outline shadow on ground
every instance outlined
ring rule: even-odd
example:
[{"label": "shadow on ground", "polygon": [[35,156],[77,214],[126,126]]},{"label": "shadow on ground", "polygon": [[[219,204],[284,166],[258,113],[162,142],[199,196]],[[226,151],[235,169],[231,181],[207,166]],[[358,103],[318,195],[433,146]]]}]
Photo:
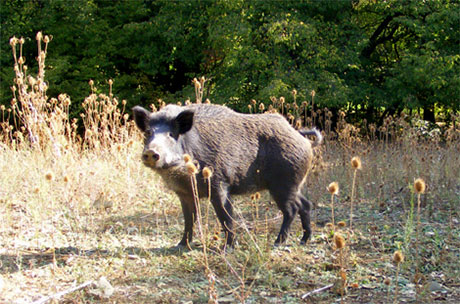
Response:
[{"label": "shadow on ground", "polygon": [[56,248],[54,250],[54,254],[52,248],[41,250],[22,250],[22,253],[14,254],[4,254],[0,255],[0,274],[11,273],[28,269],[32,269],[45,266],[49,264],[55,263],[58,265],[64,265],[69,258],[74,257],[90,257],[95,259],[120,256],[122,254],[132,255],[132,258],[136,258],[144,256],[179,256],[185,251],[189,251],[186,249],[175,247],[153,248],[149,248],[129,247],[118,250],[110,250],[98,249],[82,250],[76,247],[68,246],[70,247]]}]

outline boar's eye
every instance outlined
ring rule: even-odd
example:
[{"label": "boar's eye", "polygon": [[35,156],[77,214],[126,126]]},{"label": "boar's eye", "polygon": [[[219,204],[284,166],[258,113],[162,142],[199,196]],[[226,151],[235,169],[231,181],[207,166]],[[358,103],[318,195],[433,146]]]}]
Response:
[{"label": "boar's eye", "polygon": [[176,133],[175,135],[174,132],[169,132],[169,136],[174,139],[177,140],[178,137]]},{"label": "boar's eye", "polygon": [[147,129],[145,132],[145,136],[148,137],[154,136],[153,135],[154,133],[152,129]]}]

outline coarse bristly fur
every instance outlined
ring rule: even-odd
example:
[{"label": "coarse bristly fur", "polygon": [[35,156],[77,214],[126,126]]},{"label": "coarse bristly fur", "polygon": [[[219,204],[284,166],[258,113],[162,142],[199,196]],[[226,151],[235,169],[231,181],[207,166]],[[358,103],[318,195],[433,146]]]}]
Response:
[{"label": "coarse bristly fur", "polygon": [[[280,114],[240,114],[224,106],[201,104],[182,107],[170,104],[158,112],[152,113],[138,106],[133,109],[136,124],[146,135],[143,157],[144,164],[158,172],[166,183],[180,198],[185,220],[184,236],[178,246],[185,246],[192,240],[193,224],[196,214],[190,180],[185,168],[184,154],[189,154],[200,168],[209,167],[213,169],[213,175],[211,181],[211,201],[226,234],[227,244],[232,246],[234,237],[233,231],[231,195],[243,194],[263,190],[268,190],[283,214],[283,222],[275,245],[286,241],[289,227],[295,215],[299,212],[304,232],[301,242],[306,243],[310,236],[310,215],[311,203],[300,193],[310,166],[313,153],[312,146],[318,145],[323,138],[317,129],[296,131]],[[208,188],[200,172],[197,176],[199,197],[208,197]],[[312,144],[305,135],[316,135],[316,141]]]}]

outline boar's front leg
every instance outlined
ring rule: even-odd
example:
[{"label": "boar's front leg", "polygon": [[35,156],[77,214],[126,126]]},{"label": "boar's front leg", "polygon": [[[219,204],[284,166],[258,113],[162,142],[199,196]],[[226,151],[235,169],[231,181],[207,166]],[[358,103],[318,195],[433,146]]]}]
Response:
[{"label": "boar's front leg", "polygon": [[233,221],[232,215],[233,211],[230,199],[228,192],[228,188],[220,184],[216,190],[216,188],[212,189],[211,194],[211,201],[215,210],[217,216],[222,226],[226,239],[226,245],[232,247],[234,244]]},{"label": "boar's front leg", "polygon": [[193,226],[196,219],[196,210],[194,202],[193,197],[180,197],[180,200],[182,208],[184,219],[184,231],[182,239],[179,243],[177,247],[189,247],[191,243],[193,235]]}]

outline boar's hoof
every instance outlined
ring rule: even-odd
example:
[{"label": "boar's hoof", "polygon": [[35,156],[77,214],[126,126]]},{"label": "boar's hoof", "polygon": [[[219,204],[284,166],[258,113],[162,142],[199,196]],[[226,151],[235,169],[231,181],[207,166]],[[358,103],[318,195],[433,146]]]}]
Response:
[{"label": "boar's hoof", "polygon": [[188,244],[186,245],[180,244],[177,245],[172,247],[167,250],[174,253],[179,253],[188,251],[192,250],[192,247]]}]

